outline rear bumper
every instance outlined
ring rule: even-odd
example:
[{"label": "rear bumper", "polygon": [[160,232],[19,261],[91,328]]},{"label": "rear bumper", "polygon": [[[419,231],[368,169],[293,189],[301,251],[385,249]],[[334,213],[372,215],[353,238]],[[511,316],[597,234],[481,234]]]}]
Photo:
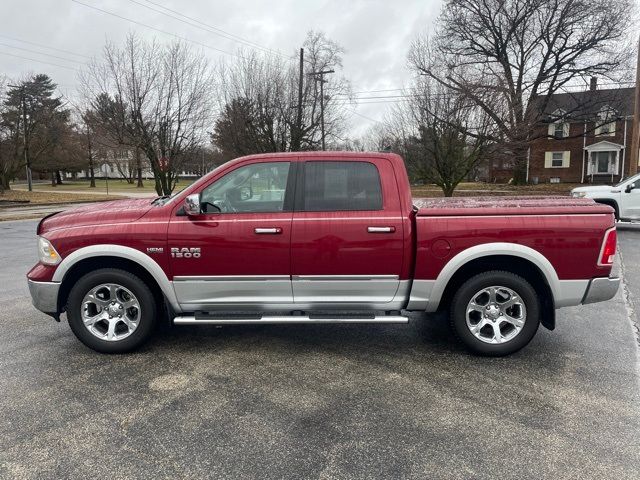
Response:
[{"label": "rear bumper", "polygon": [[595,278],[590,281],[582,302],[584,304],[594,303],[608,300],[614,297],[618,290],[620,283],[620,278],[614,278],[605,277],[601,278]]},{"label": "rear bumper", "polygon": [[58,314],[58,294],[60,286],[60,283],[56,282],[42,282],[34,281],[29,279],[28,283],[33,305],[39,310],[48,314]]}]

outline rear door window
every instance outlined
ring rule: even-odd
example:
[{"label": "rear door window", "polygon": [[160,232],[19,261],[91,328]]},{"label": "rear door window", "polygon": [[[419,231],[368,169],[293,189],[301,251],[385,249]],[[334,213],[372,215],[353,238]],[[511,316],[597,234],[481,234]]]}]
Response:
[{"label": "rear door window", "polygon": [[369,211],[382,210],[383,204],[380,176],[377,167],[373,164],[368,162],[330,161],[306,161],[305,166],[303,183],[302,210],[307,211]]}]

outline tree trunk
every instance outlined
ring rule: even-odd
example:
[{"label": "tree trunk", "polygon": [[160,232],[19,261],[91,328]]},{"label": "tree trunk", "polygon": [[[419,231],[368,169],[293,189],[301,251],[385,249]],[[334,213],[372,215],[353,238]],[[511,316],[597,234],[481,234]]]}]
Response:
[{"label": "tree trunk", "polygon": [[90,188],[96,188],[95,178],[94,165],[93,159],[92,146],[90,130],[87,123],[87,144],[88,162],[90,178]]},{"label": "tree trunk", "polygon": [[54,171],[52,171],[51,174],[51,185],[52,187],[56,187],[57,186],[56,181],[56,176]]},{"label": "tree trunk", "polygon": [[446,185],[441,187],[443,191],[444,196],[447,197],[453,197],[453,196],[456,186],[450,185]]},{"label": "tree trunk", "polygon": [[155,187],[156,193],[160,196],[162,196],[163,195],[162,190],[162,185],[160,179],[160,173],[156,173],[154,176],[155,183]]},{"label": "tree trunk", "polygon": [[137,184],[137,188],[143,188],[142,173],[142,168],[141,163],[140,152],[138,148],[137,147],[135,152],[136,158],[136,162]]},{"label": "tree trunk", "polygon": [[527,170],[528,148],[527,144],[519,144],[511,149],[513,156],[514,163],[513,178],[513,185],[523,185],[527,183]]},{"label": "tree trunk", "polygon": [[10,177],[7,175],[2,175],[0,178],[0,191],[4,192],[6,190],[10,190]]},{"label": "tree trunk", "polygon": [[61,177],[61,172],[58,170],[57,169],[55,173],[56,175],[56,183],[57,185],[61,185],[63,184],[62,175]]}]

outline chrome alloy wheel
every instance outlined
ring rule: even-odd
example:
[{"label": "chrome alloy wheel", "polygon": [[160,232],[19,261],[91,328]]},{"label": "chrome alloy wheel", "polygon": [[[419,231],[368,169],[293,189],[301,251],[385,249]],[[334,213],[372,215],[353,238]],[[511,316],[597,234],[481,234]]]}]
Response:
[{"label": "chrome alloy wheel", "polygon": [[141,316],[140,303],[130,290],[120,285],[112,283],[105,283],[97,286],[90,290],[83,298],[81,310],[82,319],[85,326],[91,334],[102,340],[111,341],[119,341],[131,335],[138,327]]},{"label": "chrome alloy wheel", "polygon": [[501,286],[491,286],[477,292],[468,303],[466,311],[466,325],[474,336],[485,343],[498,344],[508,342],[517,336],[524,326],[526,319],[526,308],[523,300],[514,290]]}]

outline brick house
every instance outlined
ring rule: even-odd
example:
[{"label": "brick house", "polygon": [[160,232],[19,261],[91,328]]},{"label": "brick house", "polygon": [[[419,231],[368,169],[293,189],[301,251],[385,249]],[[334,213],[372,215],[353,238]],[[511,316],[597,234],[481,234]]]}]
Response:
[{"label": "brick house", "polygon": [[551,96],[543,113],[544,119],[533,133],[533,139],[530,143],[528,169],[528,182],[616,183],[624,177],[628,167],[630,151],[635,88],[597,89],[597,81],[593,77],[589,90],[578,92],[555,94]]}]

